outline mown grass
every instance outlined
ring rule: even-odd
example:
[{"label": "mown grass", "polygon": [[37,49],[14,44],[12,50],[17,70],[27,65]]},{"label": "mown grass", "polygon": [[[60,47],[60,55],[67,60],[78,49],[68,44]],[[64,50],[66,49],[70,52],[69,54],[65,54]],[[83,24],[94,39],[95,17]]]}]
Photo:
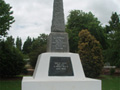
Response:
[{"label": "mown grass", "polygon": [[[101,76],[102,84],[102,90],[120,90],[120,76]],[[10,80],[5,79],[7,80],[0,80],[0,90],[21,90],[21,80],[19,79],[13,79],[15,80],[11,79],[12,80],[8,79]]]},{"label": "mown grass", "polygon": [[120,90],[120,76],[103,76],[103,79],[101,79],[102,81],[102,90]]},{"label": "mown grass", "polygon": [[14,81],[10,80],[4,80],[0,81],[0,90],[21,90],[21,80],[12,80]]}]

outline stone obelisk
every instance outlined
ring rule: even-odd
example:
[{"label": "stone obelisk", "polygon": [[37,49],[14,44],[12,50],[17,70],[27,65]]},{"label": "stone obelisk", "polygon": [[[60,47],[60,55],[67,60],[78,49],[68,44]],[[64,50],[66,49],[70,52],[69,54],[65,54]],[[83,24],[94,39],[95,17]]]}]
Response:
[{"label": "stone obelisk", "polygon": [[64,14],[63,4],[63,0],[54,0],[53,13],[53,17],[52,21],[51,32],[49,36],[48,41],[47,51],[50,52],[69,52],[69,46],[68,39],[68,35],[65,31],[65,27]]},{"label": "stone obelisk", "polygon": [[64,15],[63,4],[63,0],[54,0],[53,13],[53,18],[52,23],[51,32],[65,32],[65,28]]},{"label": "stone obelisk", "polygon": [[68,35],[65,31],[64,15],[63,10],[63,1],[61,0],[54,0],[54,4],[53,17],[52,23],[51,32],[49,36],[48,43],[48,52],[40,54],[38,57],[37,63],[34,71],[33,76],[27,77],[23,77],[22,84],[22,90],[101,90],[101,81],[99,80],[97,80],[86,78],[84,73],[79,55],[80,54],[73,53],[69,53]]}]

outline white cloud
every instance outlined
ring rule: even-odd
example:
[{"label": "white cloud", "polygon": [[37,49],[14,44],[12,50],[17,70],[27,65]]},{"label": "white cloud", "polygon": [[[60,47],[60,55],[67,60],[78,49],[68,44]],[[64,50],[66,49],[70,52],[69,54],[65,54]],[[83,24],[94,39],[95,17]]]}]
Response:
[{"label": "white cloud", "polygon": [[[21,37],[24,42],[27,36],[33,37],[37,37],[40,33],[50,33],[51,29],[52,14],[53,8],[53,0],[4,0],[8,3],[13,7],[12,9],[14,12],[13,16],[14,16],[16,21],[12,26],[12,27],[9,32],[9,35],[11,35],[15,37],[16,38],[17,36]],[[112,12],[118,12],[119,14],[120,6],[118,5],[120,2],[119,0],[63,0],[64,4],[65,19],[65,21],[68,15],[70,10],[78,9],[80,10],[84,10],[82,11],[87,12],[91,11],[103,24],[107,24],[107,23],[110,19],[111,14],[112,16]]]},{"label": "white cloud", "polygon": [[103,24],[107,24],[110,19],[110,18],[112,14],[112,12],[118,12],[120,9],[119,7],[118,9],[118,5],[113,1],[115,0],[103,0],[105,1],[100,0],[96,0],[88,6],[88,9],[93,12],[93,15],[94,13],[97,18],[98,16],[98,18]]}]

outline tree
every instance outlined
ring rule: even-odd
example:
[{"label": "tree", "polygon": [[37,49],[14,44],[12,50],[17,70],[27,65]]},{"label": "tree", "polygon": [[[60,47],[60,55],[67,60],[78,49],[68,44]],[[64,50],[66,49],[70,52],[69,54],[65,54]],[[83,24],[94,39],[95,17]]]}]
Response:
[{"label": "tree", "polygon": [[22,42],[21,38],[17,37],[16,42],[16,49],[17,47],[19,51],[20,50],[21,52]]},{"label": "tree", "polygon": [[12,36],[8,37],[7,36],[6,42],[3,38],[2,40],[1,38],[6,36],[7,34],[7,32],[10,28],[12,23],[15,21],[13,15],[12,17],[13,11],[11,11],[11,9],[12,7],[8,4],[5,3],[4,0],[0,0],[0,77],[13,77],[11,76],[19,75],[22,71],[24,67],[24,63],[22,55],[14,46],[14,40]]},{"label": "tree", "polygon": [[29,54],[30,60],[30,64],[34,69],[39,55],[42,53],[46,52],[46,45],[42,45],[44,46],[39,46],[38,48],[34,50]]},{"label": "tree", "polygon": [[11,7],[12,8],[9,4],[6,4],[4,0],[0,0],[0,38],[3,36],[7,35],[7,32],[10,28],[12,23],[15,21],[13,15],[12,17],[13,11],[11,11]]},{"label": "tree", "polygon": [[113,65],[120,67],[120,22],[119,15],[115,12],[116,13],[112,13],[111,20],[109,21],[109,25],[106,25],[106,29],[107,39],[109,43],[109,47],[106,51],[106,56],[105,54],[106,58],[106,61],[110,62],[112,66]]},{"label": "tree", "polygon": [[95,36],[95,37],[101,44],[103,49],[104,48],[105,50],[106,46],[106,40],[104,34],[103,29],[100,23],[100,21],[98,21],[98,20],[91,12],[87,13],[84,12],[79,10],[72,10],[69,15],[67,19],[66,30],[67,31],[69,35],[70,51],[73,52],[78,52],[78,43],[79,39],[78,35],[80,31],[84,29],[88,29],[90,33],[94,36]]},{"label": "tree", "polygon": [[96,40],[94,36],[92,36],[88,30],[82,30],[81,32],[80,30],[79,37],[80,39],[78,44],[79,52],[80,57],[82,62],[83,67],[86,77],[89,77],[94,78],[100,75],[103,65],[103,61],[102,52],[101,50],[99,41]]},{"label": "tree", "polygon": [[25,42],[24,41],[23,50],[24,55],[25,54],[29,54],[31,51],[32,39],[29,37],[28,36]]},{"label": "tree", "polygon": [[17,49],[11,44],[9,44],[8,40],[4,41],[1,41],[0,44],[0,77],[13,77],[13,76],[21,74],[22,70],[23,71],[25,63],[24,63],[22,54],[21,53],[18,49]]},{"label": "tree", "polygon": [[47,43],[47,39],[48,35],[43,33],[44,34],[39,34],[41,35],[37,37],[39,38],[34,39],[34,40],[31,46],[31,49],[34,50],[40,47],[41,46],[48,44]]},{"label": "tree", "polygon": [[12,36],[8,36],[10,37],[7,37],[6,41],[10,46],[14,46],[14,38]]},{"label": "tree", "polygon": [[32,44],[32,50],[29,55],[30,59],[30,64],[31,64],[33,68],[35,68],[36,62],[39,54],[46,52],[47,39],[48,35],[44,34],[39,34],[41,35],[37,37],[39,38],[34,39],[33,43]]}]

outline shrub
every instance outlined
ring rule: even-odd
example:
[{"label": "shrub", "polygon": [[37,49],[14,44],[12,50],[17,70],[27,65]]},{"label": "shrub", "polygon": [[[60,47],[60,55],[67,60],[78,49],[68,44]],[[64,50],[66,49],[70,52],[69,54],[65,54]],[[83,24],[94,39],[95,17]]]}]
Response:
[{"label": "shrub", "polygon": [[78,45],[79,53],[82,63],[83,67],[86,77],[89,77],[94,78],[100,75],[103,65],[103,59],[101,50],[100,45],[100,44],[95,38],[95,37],[90,34],[88,30],[82,30],[79,34],[79,40],[80,38]]},{"label": "shrub", "polygon": [[35,68],[38,57],[40,54],[46,52],[46,46],[41,46],[37,48],[29,54],[30,60],[30,65],[34,68]]},{"label": "shrub", "polygon": [[9,45],[9,43],[3,41],[1,42],[0,43],[0,77],[12,77],[16,75],[19,75],[22,71],[24,67],[24,63],[22,55],[20,51],[13,46]]},{"label": "shrub", "polygon": [[112,67],[110,70],[110,75],[114,75],[115,71],[114,67],[113,69]]},{"label": "shrub", "polygon": [[39,54],[46,52],[47,39],[48,35],[46,34],[39,34],[41,35],[37,37],[39,38],[34,39],[31,46],[31,52],[29,53],[30,63],[33,68],[35,68],[36,62]]}]

